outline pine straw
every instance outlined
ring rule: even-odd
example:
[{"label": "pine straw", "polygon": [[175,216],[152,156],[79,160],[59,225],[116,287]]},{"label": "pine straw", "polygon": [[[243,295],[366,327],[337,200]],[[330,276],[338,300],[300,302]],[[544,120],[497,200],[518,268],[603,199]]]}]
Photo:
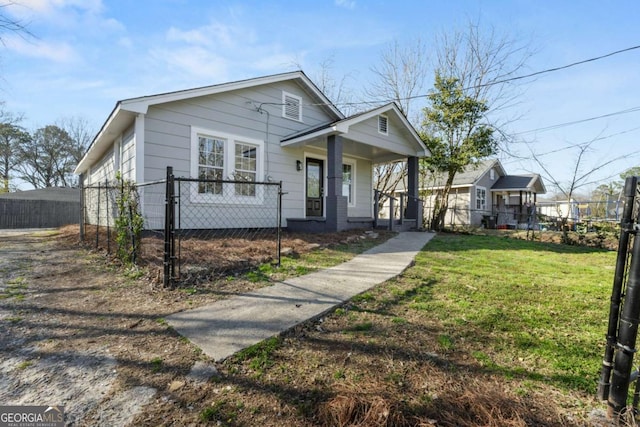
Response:
[{"label": "pine straw", "polygon": [[398,400],[403,396],[397,393],[393,394],[382,391],[378,393],[365,393],[356,389],[341,392],[318,408],[317,416],[323,426],[350,426],[371,427],[394,426],[403,427],[407,426],[474,427],[480,426],[494,427],[556,426],[564,424],[555,411],[540,407],[537,400],[529,401],[500,390],[504,384],[479,380],[464,380],[460,382],[445,384],[441,396],[421,405],[413,406],[405,400]]}]

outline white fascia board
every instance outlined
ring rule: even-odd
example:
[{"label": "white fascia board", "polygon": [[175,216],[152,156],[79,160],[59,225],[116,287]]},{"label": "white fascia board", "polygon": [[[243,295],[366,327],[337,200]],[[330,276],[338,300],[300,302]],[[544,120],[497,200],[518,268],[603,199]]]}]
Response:
[{"label": "white fascia board", "polygon": [[306,134],[281,143],[281,147],[291,146],[305,142],[322,136],[329,136],[329,135],[341,133],[336,125],[328,127],[309,134]]},{"label": "white fascia board", "polygon": [[331,109],[336,116],[342,119],[344,116],[326,97],[304,73],[298,71],[294,72],[239,81],[166,93],[129,99],[121,101],[123,108],[129,111],[137,113],[146,114],[149,106],[159,104],[173,102],[202,96],[206,96],[215,94],[285,81],[292,80],[297,78],[301,79],[310,91]]}]

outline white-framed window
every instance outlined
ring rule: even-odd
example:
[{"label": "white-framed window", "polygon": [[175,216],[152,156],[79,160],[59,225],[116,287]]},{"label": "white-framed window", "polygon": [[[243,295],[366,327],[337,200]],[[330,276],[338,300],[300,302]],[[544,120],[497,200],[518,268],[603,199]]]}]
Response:
[{"label": "white-framed window", "polygon": [[492,167],[490,170],[490,180],[495,180],[495,171]]},{"label": "white-framed window", "polygon": [[388,117],[385,115],[379,115],[378,118],[378,131],[379,133],[384,135],[388,135]]},{"label": "white-framed window", "polygon": [[191,201],[199,203],[215,202],[220,203],[261,203],[261,193],[254,184],[263,173],[264,145],[263,141],[192,126],[191,131],[191,175],[206,180],[224,180],[243,181],[232,184],[224,184],[220,182],[195,182],[191,189]]},{"label": "white-framed window", "polygon": [[287,92],[283,91],[282,95],[282,99],[283,109],[282,111],[283,117],[294,120],[298,121],[302,121],[302,98]]},{"label": "white-framed window", "polygon": [[483,187],[477,187],[476,190],[476,209],[479,210],[486,210],[486,189]]},{"label": "white-framed window", "polygon": [[348,200],[348,204],[351,206],[355,205],[355,163],[350,162],[346,162],[342,164],[343,170],[342,196],[347,196]]}]

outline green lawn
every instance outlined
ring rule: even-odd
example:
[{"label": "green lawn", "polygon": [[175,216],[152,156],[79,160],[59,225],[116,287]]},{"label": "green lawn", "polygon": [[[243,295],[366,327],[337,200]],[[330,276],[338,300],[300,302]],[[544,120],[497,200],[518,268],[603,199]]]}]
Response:
[{"label": "green lawn", "polygon": [[419,255],[414,266],[399,281],[396,293],[409,293],[407,304],[413,310],[419,310],[441,322],[453,342],[462,341],[471,348],[475,358],[507,375],[522,374],[563,387],[594,392],[602,357],[616,253],[581,247],[539,243],[498,237],[444,234],[433,239]]},{"label": "green lawn", "polygon": [[[441,234],[434,238],[417,256],[415,264],[398,277],[357,296],[318,321],[308,322],[280,337],[261,343],[227,361],[222,369],[227,375],[218,387],[244,384],[226,394],[226,398],[254,408],[253,418],[240,414],[239,424],[286,425],[430,425],[468,427],[480,425],[543,426],[579,426],[588,424],[593,408],[603,411],[604,406],[594,397],[603,354],[616,252],[490,236]],[[311,258],[327,266],[339,261],[340,248],[286,260],[279,271],[263,271],[266,276],[296,274],[299,268],[312,268]],[[273,417],[272,407],[286,407]]]}]

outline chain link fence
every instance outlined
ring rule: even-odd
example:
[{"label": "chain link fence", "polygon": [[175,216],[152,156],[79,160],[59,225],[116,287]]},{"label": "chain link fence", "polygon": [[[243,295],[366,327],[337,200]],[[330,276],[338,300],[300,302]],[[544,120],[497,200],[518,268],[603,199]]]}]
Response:
[{"label": "chain link fence", "polygon": [[115,255],[119,246],[118,239],[125,235],[136,254],[135,263],[147,267],[152,279],[167,286],[194,284],[251,269],[261,264],[269,262],[279,263],[281,244],[281,207],[282,183],[258,182],[243,180],[215,180],[175,177],[169,167],[165,180],[135,185],[135,205],[143,220],[143,231],[139,236],[134,233],[123,233],[118,224],[119,216],[135,214],[118,206],[123,193],[123,184],[107,182],[82,187],[82,206],[81,239],[84,243]]}]

